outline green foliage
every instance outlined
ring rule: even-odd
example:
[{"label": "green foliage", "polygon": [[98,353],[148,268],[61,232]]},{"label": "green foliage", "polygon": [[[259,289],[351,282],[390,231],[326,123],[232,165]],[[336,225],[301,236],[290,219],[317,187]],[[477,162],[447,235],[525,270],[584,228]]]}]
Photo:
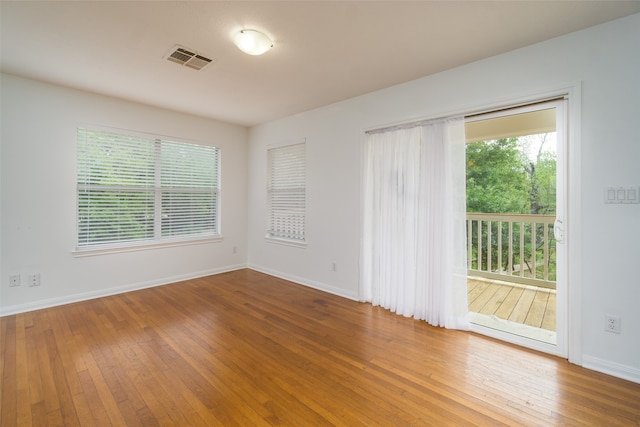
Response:
[{"label": "green foliage", "polygon": [[527,208],[528,200],[528,187],[527,176],[524,168],[526,159],[519,148],[517,137],[497,140],[467,144],[467,211],[471,212],[494,213],[520,213]]},{"label": "green foliage", "polygon": [[554,153],[543,152],[538,159],[536,170],[536,178],[538,183],[539,193],[538,199],[541,209],[536,213],[543,214],[555,214],[556,210],[556,159]]},{"label": "green foliage", "polygon": [[467,171],[466,181],[467,211],[482,213],[541,214],[555,214],[555,199],[556,195],[555,182],[556,165],[555,154],[539,149],[536,161],[531,161],[525,153],[526,143],[517,138],[506,138],[496,140],[475,142],[467,145],[466,151]]}]

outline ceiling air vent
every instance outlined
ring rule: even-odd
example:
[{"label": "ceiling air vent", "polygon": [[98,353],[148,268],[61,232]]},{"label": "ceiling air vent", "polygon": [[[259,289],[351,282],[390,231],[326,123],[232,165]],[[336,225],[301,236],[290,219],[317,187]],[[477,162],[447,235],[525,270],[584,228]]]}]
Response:
[{"label": "ceiling air vent", "polygon": [[180,46],[176,46],[170,50],[166,57],[167,60],[177,63],[184,66],[198,70],[202,69],[209,64],[214,61],[191,50],[186,49]]}]

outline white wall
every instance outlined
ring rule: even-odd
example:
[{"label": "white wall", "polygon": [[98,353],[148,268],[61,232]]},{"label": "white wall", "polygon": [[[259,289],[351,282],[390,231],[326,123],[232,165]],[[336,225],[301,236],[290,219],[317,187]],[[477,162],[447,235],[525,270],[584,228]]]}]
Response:
[{"label": "white wall", "polygon": [[[1,75],[1,186],[2,193],[0,314],[4,315],[126,290],[181,280],[245,266],[247,255],[247,128],[46,84],[7,75]],[[88,125],[99,125],[187,139],[222,148],[222,183],[221,242],[76,258],[72,253],[75,247],[75,186],[76,128]],[[27,273],[41,272],[41,286],[31,288],[26,285]],[[9,275],[21,274],[22,286],[9,288]]]},{"label": "white wall", "polygon": [[[640,382],[640,279],[636,269],[640,255],[640,205],[603,205],[604,187],[640,185],[640,137],[636,127],[640,114],[640,14],[626,18],[411,82],[252,128],[249,139],[249,266],[353,299],[358,297],[360,213],[360,160],[363,129],[416,118],[440,117],[455,112],[466,112],[574,85],[581,86],[581,105],[574,106],[573,113],[581,110],[580,125],[573,137],[573,181],[569,184],[574,207],[570,215],[573,220],[573,251],[570,255],[572,312],[571,346],[575,361],[589,367]],[[266,218],[265,182],[266,150],[268,145],[302,138],[307,140],[308,184],[307,189],[308,247],[304,249],[273,244],[264,241]],[[622,333],[618,335],[604,332],[605,313],[621,316]],[[331,262],[338,264],[336,273],[330,270]]]}]

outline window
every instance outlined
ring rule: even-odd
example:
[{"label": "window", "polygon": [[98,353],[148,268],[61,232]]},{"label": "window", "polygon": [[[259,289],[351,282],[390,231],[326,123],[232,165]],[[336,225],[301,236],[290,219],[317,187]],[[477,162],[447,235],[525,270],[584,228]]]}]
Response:
[{"label": "window", "polygon": [[115,247],[219,236],[219,173],[220,153],[218,148],[169,141],[147,136],[125,135],[108,131],[79,128],[77,132],[77,246],[79,250],[96,248]]},{"label": "window", "polygon": [[306,203],[305,172],[305,143],[268,149],[268,230],[267,237],[292,243],[305,243],[305,207]]}]

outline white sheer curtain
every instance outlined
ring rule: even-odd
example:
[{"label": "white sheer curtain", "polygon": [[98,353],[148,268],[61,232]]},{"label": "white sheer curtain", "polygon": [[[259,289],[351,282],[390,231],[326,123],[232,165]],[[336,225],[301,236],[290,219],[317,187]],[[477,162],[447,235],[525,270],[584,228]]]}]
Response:
[{"label": "white sheer curtain", "polygon": [[420,122],[413,125],[368,133],[365,148],[363,210],[364,215],[361,257],[362,266],[360,287],[361,299],[386,308],[404,316],[425,320],[432,325],[458,329],[468,329],[466,281],[466,231],[464,118]]}]

